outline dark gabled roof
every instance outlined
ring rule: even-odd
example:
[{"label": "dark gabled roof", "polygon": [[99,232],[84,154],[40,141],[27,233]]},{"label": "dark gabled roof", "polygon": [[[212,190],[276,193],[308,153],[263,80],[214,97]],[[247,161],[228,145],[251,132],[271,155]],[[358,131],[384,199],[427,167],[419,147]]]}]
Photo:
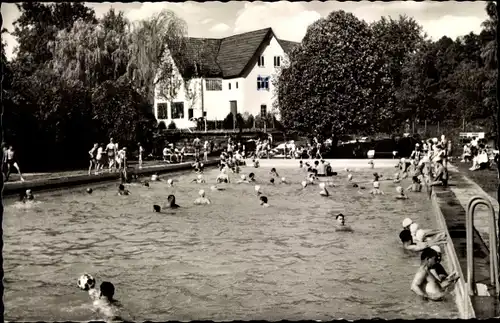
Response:
[{"label": "dark gabled roof", "polygon": [[281,46],[285,52],[285,53],[290,54],[290,53],[294,47],[298,46],[301,43],[295,42],[284,40],[278,39],[278,41]]},{"label": "dark gabled roof", "polygon": [[[218,77],[229,78],[238,77],[244,74],[246,68],[253,59],[266,40],[275,35],[270,27],[259,30],[240,34],[220,39],[196,38],[188,37],[183,45],[181,50],[175,51],[178,53],[173,55],[174,60],[182,75],[187,78],[193,76],[196,69],[195,64],[200,74],[206,77]],[[293,47],[300,43],[276,39],[287,54]]]}]

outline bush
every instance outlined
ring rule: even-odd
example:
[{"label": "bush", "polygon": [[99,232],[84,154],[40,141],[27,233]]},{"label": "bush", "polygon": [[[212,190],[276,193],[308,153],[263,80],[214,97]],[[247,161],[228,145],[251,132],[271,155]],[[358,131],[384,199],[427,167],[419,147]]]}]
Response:
[{"label": "bush", "polygon": [[160,121],[157,126],[158,131],[159,130],[163,130],[167,129],[166,125],[164,121]]},{"label": "bush", "polygon": [[230,112],[223,121],[223,129],[230,129],[232,130],[235,125],[233,114]]},{"label": "bush", "polygon": [[170,124],[168,125],[168,129],[171,130],[176,130],[177,128],[175,122],[172,120]]},{"label": "bush", "polygon": [[245,125],[244,127],[248,129],[252,129],[254,127],[254,123],[255,119],[253,115],[248,113],[245,113],[243,117],[244,119]]}]

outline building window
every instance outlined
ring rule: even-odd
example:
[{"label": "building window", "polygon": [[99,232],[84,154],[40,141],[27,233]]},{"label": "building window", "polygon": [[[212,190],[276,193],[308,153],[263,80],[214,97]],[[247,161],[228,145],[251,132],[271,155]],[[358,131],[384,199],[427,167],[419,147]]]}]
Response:
[{"label": "building window", "polygon": [[158,103],[157,106],[157,119],[168,119],[168,103]]},{"label": "building window", "polygon": [[231,90],[231,83],[228,83],[228,89]]},{"label": "building window", "polygon": [[269,90],[269,81],[270,77],[266,77],[258,76],[257,79],[257,90]]},{"label": "building window", "polygon": [[236,89],[238,89],[238,82],[236,82]]},{"label": "building window", "polygon": [[279,67],[281,62],[281,57],[279,56],[275,56],[274,59],[274,67]]},{"label": "building window", "polygon": [[222,79],[207,79],[206,82],[206,87],[207,91],[222,91]]},{"label": "building window", "polygon": [[189,120],[193,119],[194,115],[194,110],[193,108],[189,108],[188,111],[188,118]]},{"label": "building window", "polygon": [[261,105],[261,116],[266,116],[267,114],[267,106],[265,105]]},{"label": "building window", "polygon": [[183,119],[184,115],[184,102],[173,102],[171,108],[171,118],[174,119]]},{"label": "building window", "polygon": [[259,67],[263,67],[265,66],[264,57],[265,56],[259,56],[258,65]]}]

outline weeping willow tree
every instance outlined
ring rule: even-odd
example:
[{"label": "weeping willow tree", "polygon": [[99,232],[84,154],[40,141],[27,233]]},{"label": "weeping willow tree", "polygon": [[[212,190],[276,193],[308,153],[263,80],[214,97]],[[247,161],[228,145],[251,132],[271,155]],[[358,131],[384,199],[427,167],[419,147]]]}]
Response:
[{"label": "weeping willow tree", "polygon": [[173,77],[174,67],[172,57],[184,49],[187,30],[187,24],[172,11],[168,10],[164,10],[148,19],[140,21],[134,25],[131,31],[129,51],[129,62],[127,68],[127,74],[137,89],[152,103],[154,99],[155,89],[163,96],[168,99],[174,97],[178,88],[182,85],[182,81]]},{"label": "weeping willow tree", "polygon": [[131,41],[130,25],[121,12],[117,15],[112,8],[99,22],[95,24],[81,20],[76,21],[70,30],[61,30],[58,34],[55,41],[49,42],[49,48],[54,58],[48,64],[52,69],[60,74],[64,80],[70,82],[81,81],[87,88],[95,89],[102,83],[109,80],[116,80],[126,77],[126,73],[129,62],[129,48]]}]

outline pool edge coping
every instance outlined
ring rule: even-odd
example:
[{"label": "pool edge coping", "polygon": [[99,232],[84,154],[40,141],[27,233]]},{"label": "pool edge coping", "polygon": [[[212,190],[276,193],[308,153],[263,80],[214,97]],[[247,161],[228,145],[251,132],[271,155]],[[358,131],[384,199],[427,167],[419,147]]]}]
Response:
[{"label": "pool edge coping", "polygon": [[468,294],[465,278],[452,240],[443,214],[439,205],[435,191],[433,189],[431,196],[431,203],[435,213],[437,222],[439,229],[445,231],[447,237],[446,250],[446,255],[449,262],[453,268],[459,275],[461,279],[458,280],[455,286],[455,302],[460,314],[461,319],[471,319],[476,318],[475,310],[474,310],[470,296]]},{"label": "pool edge coping", "polygon": [[[91,183],[108,182],[120,179],[120,173],[104,173],[99,175],[78,175],[57,177],[53,177],[22,182],[4,183],[1,192],[2,196],[11,196],[28,189],[39,191],[43,191],[57,189],[61,189]],[[192,162],[185,162],[185,163],[161,165],[150,166],[139,169],[140,168],[135,168],[132,172],[138,175],[147,175],[157,173],[168,173],[178,171],[188,170],[192,168]],[[203,163],[207,166],[215,166],[219,163],[219,159],[211,159]]]}]

